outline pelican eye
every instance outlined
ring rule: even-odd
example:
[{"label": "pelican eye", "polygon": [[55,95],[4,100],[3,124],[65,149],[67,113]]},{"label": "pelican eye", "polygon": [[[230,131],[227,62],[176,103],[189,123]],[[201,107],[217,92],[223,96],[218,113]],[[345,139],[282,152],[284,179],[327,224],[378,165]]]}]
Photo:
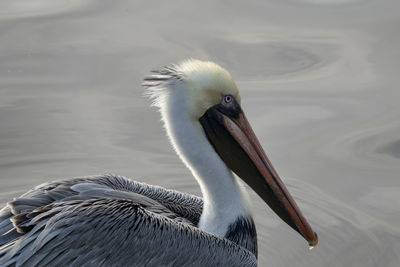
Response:
[{"label": "pelican eye", "polygon": [[226,103],[231,103],[233,99],[233,96],[229,95],[224,95],[223,98],[223,102]]}]

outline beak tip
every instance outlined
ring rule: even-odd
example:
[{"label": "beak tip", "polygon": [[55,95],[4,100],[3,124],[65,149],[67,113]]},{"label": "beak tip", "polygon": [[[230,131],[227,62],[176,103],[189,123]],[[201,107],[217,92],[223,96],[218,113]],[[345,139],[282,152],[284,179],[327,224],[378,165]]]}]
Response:
[{"label": "beak tip", "polygon": [[318,242],[318,236],[316,232],[314,232],[314,234],[315,238],[313,240],[309,241],[309,248],[310,250],[317,246]]}]

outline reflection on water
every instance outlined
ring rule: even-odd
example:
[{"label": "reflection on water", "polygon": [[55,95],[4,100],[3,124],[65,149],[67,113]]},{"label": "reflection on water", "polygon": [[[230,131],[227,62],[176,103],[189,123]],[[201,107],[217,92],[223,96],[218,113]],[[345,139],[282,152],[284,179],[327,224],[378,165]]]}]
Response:
[{"label": "reflection on water", "polygon": [[0,202],[4,203],[35,185],[52,179],[110,172],[199,195],[199,187],[174,154],[160,124],[158,115],[142,96],[141,79],[150,69],[189,57],[214,60],[230,70],[241,89],[244,109],[268,154],[320,238],[319,246],[310,252],[303,239],[284,224],[253,194],[255,216],[259,234],[260,266],[397,266],[400,259],[400,169],[398,65],[396,54],[400,44],[399,31],[398,2],[369,0],[315,0],[203,2],[199,5],[139,2],[42,0],[38,1],[4,1],[0,2],[0,134]]},{"label": "reflection on water", "polygon": [[386,153],[391,156],[398,158],[400,158],[400,140],[399,140],[386,144],[378,150],[377,151],[377,152]]}]

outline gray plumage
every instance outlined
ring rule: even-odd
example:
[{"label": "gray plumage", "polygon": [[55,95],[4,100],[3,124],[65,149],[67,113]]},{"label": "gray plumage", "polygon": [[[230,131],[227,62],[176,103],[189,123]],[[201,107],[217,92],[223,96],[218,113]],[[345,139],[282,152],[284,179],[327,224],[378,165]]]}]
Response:
[{"label": "gray plumage", "polygon": [[200,230],[196,227],[202,211],[203,202],[201,198],[178,192],[130,180],[119,176],[105,175],[97,177],[78,178],[47,183],[34,188],[11,202],[0,211],[0,266],[46,266],[50,265],[97,266],[257,266],[254,222],[243,217],[237,224],[231,226],[227,238],[221,238]]}]

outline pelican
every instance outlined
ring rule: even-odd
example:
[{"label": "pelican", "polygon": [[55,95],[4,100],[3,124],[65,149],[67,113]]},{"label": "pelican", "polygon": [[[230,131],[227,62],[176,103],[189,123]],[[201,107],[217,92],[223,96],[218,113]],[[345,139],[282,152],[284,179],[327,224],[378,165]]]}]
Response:
[{"label": "pelican", "polygon": [[279,217],[302,236],[312,246],[317,245],[318,239],[270,162],[254,133],[240,106],[241,98],[237,87],[230,74],[223,68],[213,62],[190,59],[177,64],[164,67],[145,78],[143,84],[154,106],[158,107],[168,136],[177,154],[191,172],[201,188],[202,198],[112,175],[107,175],[60,180],[40,185],[10,202],[0,212],[0,266],[53,266],[60,265],[83,266],[257,266],[257,235],[246,190],[239,181],[241,177]]}]

